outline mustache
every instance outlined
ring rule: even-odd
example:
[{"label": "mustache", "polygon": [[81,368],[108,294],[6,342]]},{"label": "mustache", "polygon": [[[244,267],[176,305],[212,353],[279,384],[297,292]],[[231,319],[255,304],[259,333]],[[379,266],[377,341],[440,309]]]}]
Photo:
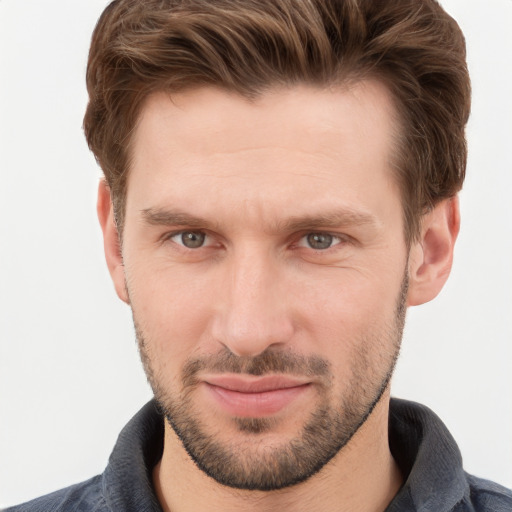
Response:
[{"label": "mustache", "polygon": [[182,381],[187,387],[199,383],[198,374],[203,372],[244,374],[254,376],[261,376],[274,373],[299,375],[309,377],[321,377],[328,380],[331,376],[330,364],[327,360],[316,355],[306,356],[289,352],[280,352],[267,350],[255,356],[237,356],[227,349],[219,353],[190,359],[186,362],[182,371]]}]

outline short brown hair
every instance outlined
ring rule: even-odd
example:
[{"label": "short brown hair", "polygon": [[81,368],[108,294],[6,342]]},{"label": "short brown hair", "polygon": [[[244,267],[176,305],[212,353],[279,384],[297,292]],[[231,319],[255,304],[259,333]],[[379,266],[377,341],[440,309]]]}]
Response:
[{"label": "short brown hair", "polygon": [[382,80],[392,92],[400,120],[400,131],[395,168],[401,190],[407,241],[418,235],[421,215],[441,200],[455,195],[461,188],[465,173],[467,151],[464,132],[470,109],[470,85],[465,58],[465,42],[459,27],[435,0],[114,0],[103,12],[93,34],[87,70],[87,85],[90,98],[84,120],[86,138],[104,173],[111,192],[118,229],[122,231],[124,215],[127,177],[130,165],[130,141],[145,99],[155,91],[177,92],[194,87],[213,85],[253,99],[272,87],[308,84],[320,87],[355,79],[376,78]]}]

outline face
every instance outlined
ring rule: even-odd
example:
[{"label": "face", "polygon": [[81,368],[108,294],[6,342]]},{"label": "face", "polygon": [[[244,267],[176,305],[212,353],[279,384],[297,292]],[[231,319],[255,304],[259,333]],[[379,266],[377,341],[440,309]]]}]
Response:
[{"label": "face", "polygon": [[377,82],[365,82],[348,89],[323,90],[304,87],[271,91],[252,102],[214,89],[200,89],[170,96],[158,93],[148,99],[134,137],[123,238],[123,275],[115,278],[118,292],[132,307],[142,358],[149,380],[172,428],[196,464],[220,483],[234,487],[265,490],[281,488],[304,480],[319,470],[346,445],[365,422],[387,387],[399,348],[404,319],[408,254],[404,240],[401,202],[390,164],[394,128],[392,102],[385,88]]}]

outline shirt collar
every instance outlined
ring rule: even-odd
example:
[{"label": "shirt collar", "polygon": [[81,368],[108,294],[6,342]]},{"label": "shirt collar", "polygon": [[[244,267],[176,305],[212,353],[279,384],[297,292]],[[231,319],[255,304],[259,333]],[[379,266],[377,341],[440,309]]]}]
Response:
[{"label": "shirt collar", "polygon": [[414,510],[420,512],[426,511],[447,512],[452,510],[468,491],[467,479],[462,466],[462,457],[455,441],[438,416],[428,408],[422,405],[404,400],[392,399],[390,404],[389,427],[389,437],[390,449],[405,478],[403,486],[385,512],[394,512]]},{"label": "shirt collar", "polygon": [[112,512],[123,512],[134,510],[138,512],[161,512],[161,508],[155,494],[152,482],[152,470],[161,458],[163,450],[164,428],[163,418],[158,409],[157,403],[153,400],[148,403],[135,415],[121,432],[110,458],[102,479],[103,494],[108,505]]}]

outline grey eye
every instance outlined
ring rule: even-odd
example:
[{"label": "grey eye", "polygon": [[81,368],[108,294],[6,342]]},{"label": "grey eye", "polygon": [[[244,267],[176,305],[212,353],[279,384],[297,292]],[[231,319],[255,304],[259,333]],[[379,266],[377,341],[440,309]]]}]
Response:
[{"label": "grey eye", "polygon": [[204,233],[192,231],[186,231],[177,235],[176,238],[178,239],[177,242],[188,248],[193,249],[203,246],[206,238],[206,236]]},{"label": "grey eye", "polygon": [[331,247],[335,238],[334,236],[327,233],[311,233],[306,236],[307,243],[310,247],[314,249],[319,250],[327,249]]}]

